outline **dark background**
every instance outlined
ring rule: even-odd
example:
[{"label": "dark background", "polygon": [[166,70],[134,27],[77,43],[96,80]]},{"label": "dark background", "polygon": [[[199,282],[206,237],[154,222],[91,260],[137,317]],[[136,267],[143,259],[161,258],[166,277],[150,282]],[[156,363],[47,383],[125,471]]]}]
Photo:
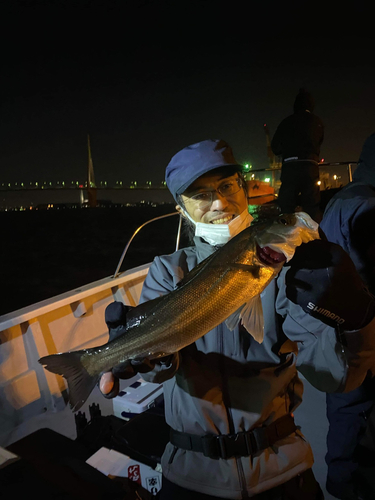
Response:
[{"label": "dark background", "polygon": [[165,165],[177,151],[186,145],[208,138],[224,138],[231,144],[239,162],[249,162],[256,168],[264,168],[268,162],[263,124],[267,122],[272,135],[281,119],[291,113],[295,95],[301,86],[308,88],[315,97],[317,113],[325,123],[326,135],[321,154],[326,161],[356,161],[365,138],[374,131],[374,72],[372,13],[358,2],[343,8],[312,2],[254,2],[117,0],[48,0],[6,1],[1,2],[0,167],[2,182],[85,180],[87,161],[87,134],[90,134],[96,181],[163,181]]},{"label": "dark background", "polygon": [[[141,224],[154,217],[175,211],[173,205],[164,205],[153,208],[141,207],[77,209],[55,211],[0,212],[0,225],[6,238],[1,245],[1,288],[0,315],[7,313],[113,275],[126,245],[133,233]],[[134,239],[119,271],[123,271],[152,261],[155,255],[172,253],[175,249],[178,223],[178,216],[167,218],[150,224],[140,231]],[[182,245],[187,241],[183,238]]]}]

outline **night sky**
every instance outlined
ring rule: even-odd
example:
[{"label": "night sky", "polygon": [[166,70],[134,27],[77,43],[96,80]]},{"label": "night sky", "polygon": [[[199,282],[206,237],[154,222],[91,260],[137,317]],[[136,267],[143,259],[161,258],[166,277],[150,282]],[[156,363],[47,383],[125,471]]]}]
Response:
[{"label": "night sky", "polygon": [[0,182],[83,180],[86,174],[87,158],[87,133],[90,137],[96,180],[113,183],[117,180],[160,183],[164,178],[164,170],[171,157],[182,147],[207,138],[223,138],[231,144],[238,161],[262,168],[268,165],[263,124],[267,123],[272,134],[281,120],[292,112],[294,99],[299,87],[304,86],[312,92],[316,103],[315,112],[325,123],[325,138],[320,155],[327,161],[357,161],[364,139],[375,130],[375,92],[374,41],[366,21],[374,16],[359,7],[328,19],[323,4],[298,15],[300,3],[292,2],[288,13],[283,5],[277,10],[272,3],[192,1],[103,1],[3,1],[1,8]]}]

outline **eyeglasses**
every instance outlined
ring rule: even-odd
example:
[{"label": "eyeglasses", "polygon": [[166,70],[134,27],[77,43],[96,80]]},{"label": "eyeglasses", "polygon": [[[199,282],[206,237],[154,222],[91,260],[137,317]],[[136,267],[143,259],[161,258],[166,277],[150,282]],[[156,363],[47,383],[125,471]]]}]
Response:
[{"label": "eyeglasses", "polygon": [[227,180],[216,189],[209,191],[202,191],[195,194],[189,195],[187,200],[184,201],[185,205],[195,204],[198,209],[202,210],[208,207],[212,204],[213,200],[213,194],[217,192],[222,196],[226,198],[232,196],[236,194],[243,188],[242,180],[238,177],[234,179]]}]

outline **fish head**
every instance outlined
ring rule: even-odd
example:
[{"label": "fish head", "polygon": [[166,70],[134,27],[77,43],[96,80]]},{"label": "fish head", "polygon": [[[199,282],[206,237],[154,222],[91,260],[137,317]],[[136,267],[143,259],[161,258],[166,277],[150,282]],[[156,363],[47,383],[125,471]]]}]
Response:
[{"label": "fish head", "polygon": [[320,238],[318,230],[319,226],[307,213],[300,212],[289,214],[282,214],[263,226],[256,232],[255,239],[258,259],[264,264],[277,266],[286,262],[290,261],[294,254],[296,247],[304,243]]}]

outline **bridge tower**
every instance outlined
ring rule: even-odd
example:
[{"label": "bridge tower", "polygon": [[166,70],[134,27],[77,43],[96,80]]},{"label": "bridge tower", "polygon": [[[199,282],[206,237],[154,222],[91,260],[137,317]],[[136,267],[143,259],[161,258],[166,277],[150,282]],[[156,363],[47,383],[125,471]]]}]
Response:
[{"label": "bridge tower", "polygon": [[90,207],[96,207],[97,203],[97,190],[94,173],[92,157],[91,155],[90,138],[88,134],[88,160],[87,181],[87,185],[88,203]]}]

